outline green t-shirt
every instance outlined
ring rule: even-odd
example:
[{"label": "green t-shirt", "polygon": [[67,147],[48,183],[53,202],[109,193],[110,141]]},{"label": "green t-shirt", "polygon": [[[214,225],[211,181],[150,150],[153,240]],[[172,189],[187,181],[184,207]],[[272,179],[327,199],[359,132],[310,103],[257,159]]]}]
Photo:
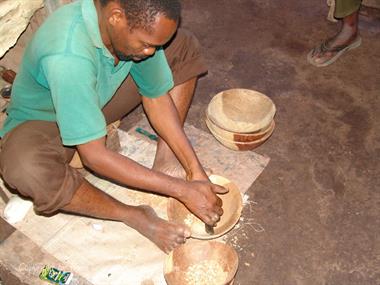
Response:
[{"label": "green t-shirt", "polygon": [[1,137],[21,123],[31,120],[57,121],[63,144],[68,145],[82,144],[106,135],[106,122],[101,110],[110,99],[123,81],[130,73],[137,85],[142,95],[153,98],[164,94],[173,87],[173,78],[163,50],[159,48],[153,56],[139,63],[120,61],[118,65],[114,67],[114,58],[101,40],[96,9],[92,0],[82,0],[62,7],[50,16],[39,29],[25,51],[20,69],[12,88],[11,102],[7,110],[8,116],[3,128],[0,132]]}]

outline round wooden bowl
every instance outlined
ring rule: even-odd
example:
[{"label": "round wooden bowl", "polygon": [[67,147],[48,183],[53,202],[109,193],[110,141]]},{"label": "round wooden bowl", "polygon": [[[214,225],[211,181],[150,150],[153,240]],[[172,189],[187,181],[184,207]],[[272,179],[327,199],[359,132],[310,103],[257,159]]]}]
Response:
[{"label": "round wooden bowl", "polygon": [[230,231],[240,219],[243,204],[241,194],[237,186],[226,178],[216,175],[210,175],[209,179],[212,183],[220,185],[228,189],[229,193],[218,195],[223,200],[223,207],[224,214],[222,215],[220,220],[214,228],[214,234],[207,233],[205,229],[205,223],[194,215],[186,208],[184,204],[173,198],[169,198],[167,205],[167,213],[169,221],[172,221],[181,224],[187,225],[191,231],[191,237],[198,239],[214,239]]},{"label": "round wooden bowl", "polygon": [[240,133],[251,133],[263,129],[270,124],[274,117],[276,111],[276,107],[271,99],[262,93],[253,90],[243,89],[231,89],[219,93],[213,97],[208,106],[207,111],[207,115],[210,120],[218,126],[228,131]]},{"label": "round wooden bowl", "polygon": [[171,252],[166,258],[164,265],[164,276],[168,285],[227,285],[233,284],[234,277],[237,271],[239,262],[237,253],[232,247],[224,243],[216,241],[192,241],[178,247]]},{"label": "round wooden bowl", "polygon": [[245,151],[252,150],[263,144],[272,134],[274,130],[275,125],[262,137],[259,139],[249,142],[238,142],[221,137],[212,127],[212,125],[207,123],[207,120],[206,123],[210,131],[217,140],[223,145],[228,148],[232,150],[241,151]]},{"label": "round wooden bowl", "polygon": [[220,137],[225,139],[226,140],[241,143],[247,143],[251,142],[256,141],[264,137],[269,133],[273,132],[273,130],[275,126],[275,123],[273,119],[270,123],[270,124],[263,129],[253,133],[239,133],[228,131],[218,126],[214,123],[206,116],[205,120],[207,126],[210,130],[211,132],[216,134]]}]

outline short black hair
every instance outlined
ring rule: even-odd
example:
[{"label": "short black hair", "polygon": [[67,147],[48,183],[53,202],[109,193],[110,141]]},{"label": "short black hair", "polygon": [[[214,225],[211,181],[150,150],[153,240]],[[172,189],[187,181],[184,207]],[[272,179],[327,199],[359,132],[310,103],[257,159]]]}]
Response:
[{"label": "short black hair", "polygon": [[180,0],[100,0],[101,6],[106,6],[110,2],[118,2],[125,12],[129,25],[131,29],[139,28],[143,28],[149,30],[155,21],[158,14],[162,14],[166,17],[178,23],[180,19],[181,7]]}]

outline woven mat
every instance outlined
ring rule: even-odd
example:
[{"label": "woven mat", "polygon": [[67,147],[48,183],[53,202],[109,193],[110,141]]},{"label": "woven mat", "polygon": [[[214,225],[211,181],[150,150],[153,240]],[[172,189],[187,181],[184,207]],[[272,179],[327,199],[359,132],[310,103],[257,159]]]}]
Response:
[{"label": "woven mat", "polygon": [[[163,262],[166,255],[158,249],[155,245],[135,231],[118,222],[106,221],[64,214],[58,214],[50,218],[38,216],[31,210],[22,222],[16,223],[15,227],[35,242],[43,249],[68,266],[60,270],[75,271],[95,285],[106,285],[110,284],[121,285],[162,285],[166,284],[163,275]],[[203,165],[213,170],[215,174],[224,176],[237,184],[242,193],[245,193],[250,186],[269,162],[269,158],[259,155],[254,152],[237,152],[229,150],[219,144],[211,135],[191,126],[185,126],[185,130]],[[121,143],[121,153],[148,167],[152,165],[156,147],[155,142],[135,131],[136,126],[151,131],[148,122],[144,119],[128,132],[118,130]],[[99,188],[125,203],[134,205],[143,204],[150,204],[162,218],[166,218],[166,198],[151,194],[144,193],[119,186],[89,174],[86,178]],[[0,203],[0,208],[5,206]]]}]

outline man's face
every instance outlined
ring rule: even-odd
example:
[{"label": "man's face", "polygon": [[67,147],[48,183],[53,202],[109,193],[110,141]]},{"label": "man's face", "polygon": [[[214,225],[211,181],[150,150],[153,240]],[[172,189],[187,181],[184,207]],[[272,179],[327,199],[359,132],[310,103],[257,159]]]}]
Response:
[{"label": "man's face", "polygon": [[118,25],[113,27],[110,31],[110,37],[114,55],[121,61],[129,61],[127,60],[140,61],[154,54],[157,47],[161,46],[168,42],[174,34],[177,28],[177,23],[174,21],[167,18],[163,15],[159,14],[149,31],[142,28],[137,28],[130,30],[127,20],[125,17],[120,21]]}]

